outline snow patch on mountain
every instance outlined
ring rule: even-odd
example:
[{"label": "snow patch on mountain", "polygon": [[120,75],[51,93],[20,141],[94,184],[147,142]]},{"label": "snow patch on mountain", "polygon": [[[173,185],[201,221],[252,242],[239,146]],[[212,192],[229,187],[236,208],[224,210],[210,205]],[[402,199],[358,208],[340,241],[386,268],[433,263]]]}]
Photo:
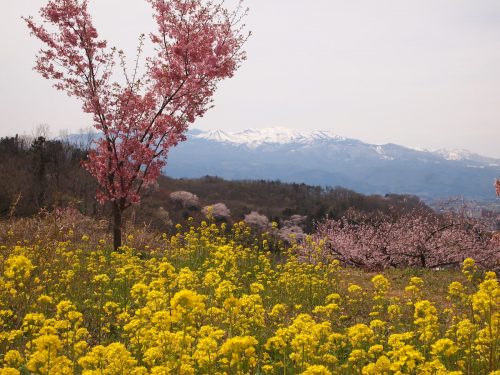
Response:
[{"label": "snow patch on mountain", "polygon": [[394,160],[394,157],[387,155],[384,150],[383,146],[379,145],[373,145],[373,148],[376,153],[383,159],[390,160]]},{"label": "snow patch on mountain", "polygon": [[461,149],[445,150],[447,149],[439,149],[434,151],[434,153],[442,157],[447,160],[454,161],[465,160],[469,160],[474,158],[475,154],[467,150]]}]

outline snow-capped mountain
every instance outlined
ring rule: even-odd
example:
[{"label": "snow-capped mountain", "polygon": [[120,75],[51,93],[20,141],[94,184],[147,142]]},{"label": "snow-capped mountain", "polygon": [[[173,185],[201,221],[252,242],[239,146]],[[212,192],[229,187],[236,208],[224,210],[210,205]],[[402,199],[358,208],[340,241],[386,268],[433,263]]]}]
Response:
[{"label": "snow-capped mountain", "polygon": [[239,132],[227,132],[220,130],[211,130],[193,135],[193,138],[203,139],[237,145],[244,145],[253,148],[267,144],[288,144],[292,143],[307,144],[320,141],[326,141],[345,140],[345,138],[336,135],[328,131],[318,131],[302,132],[280,127],[275,128],[253,129],[249,129]]},{"label": "snow-capped mountain", "polygon": [[500,160],[486,157],[464,150],[418,150],[394,144],[375,145],[340,136],[328,131],[318,131],[300,132],[284,128],[269,128],[265,129],[251,129],[239,132],[190,130],[188,139],[170,151],[169,161],[164,173],[174,177],[197,177],[212,175],[230,179],[266,179],[326,186],[341,186],[365,193],[404,193],[415,194],[425,198],[439,198],[451,196],[461,196],[474,199],[494,198],[492,183],[494,178],[500,176]]}]

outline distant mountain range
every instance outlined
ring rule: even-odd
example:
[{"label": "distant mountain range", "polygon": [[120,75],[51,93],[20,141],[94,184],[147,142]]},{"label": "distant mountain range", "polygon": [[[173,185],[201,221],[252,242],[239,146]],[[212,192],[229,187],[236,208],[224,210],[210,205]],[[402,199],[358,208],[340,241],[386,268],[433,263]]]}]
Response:
[{"label": "distant mountain range", "polygon": [[454,196],[481,200],[494,198],[493,180],[500,175],[500,160],[486,157],[463,150],[440,150],[434,151],[413,149],[394,144],[375,145],[339,136],[327,131],[298,132],[283,128],[253,129],[237,132],[191,130],[187,135],[187,140],[170,151],[168,163],[164,171],[169,176],[179,178],[193,178],[210,175],[231,179],[256,179],[277,180],[325,186],[341,186],[366,194],[406,193],[418,195],[424,199],[436,199]]}]

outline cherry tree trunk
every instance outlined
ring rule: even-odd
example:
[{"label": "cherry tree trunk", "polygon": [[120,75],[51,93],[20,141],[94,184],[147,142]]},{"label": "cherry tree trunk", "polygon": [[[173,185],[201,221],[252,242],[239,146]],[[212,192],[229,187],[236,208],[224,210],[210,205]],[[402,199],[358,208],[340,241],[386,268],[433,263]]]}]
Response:
[{"label": "cherry tree trunk", "polygon": [[116,251],[122,244],[122,210],[119,206],[119,204],[115,202],[113,205],[113,240],[114,250]]}]

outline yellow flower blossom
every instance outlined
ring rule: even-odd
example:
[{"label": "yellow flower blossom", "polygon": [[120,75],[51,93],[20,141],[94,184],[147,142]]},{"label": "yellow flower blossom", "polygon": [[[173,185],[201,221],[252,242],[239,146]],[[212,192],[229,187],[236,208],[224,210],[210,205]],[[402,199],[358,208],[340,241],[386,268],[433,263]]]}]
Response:
[{"label": "yellow flower blossom", "polygon": [[333,373],[327,369],[325,366],[320,365],[310,365],[306,370],[301,373],[303,375],[330,375]]}]

